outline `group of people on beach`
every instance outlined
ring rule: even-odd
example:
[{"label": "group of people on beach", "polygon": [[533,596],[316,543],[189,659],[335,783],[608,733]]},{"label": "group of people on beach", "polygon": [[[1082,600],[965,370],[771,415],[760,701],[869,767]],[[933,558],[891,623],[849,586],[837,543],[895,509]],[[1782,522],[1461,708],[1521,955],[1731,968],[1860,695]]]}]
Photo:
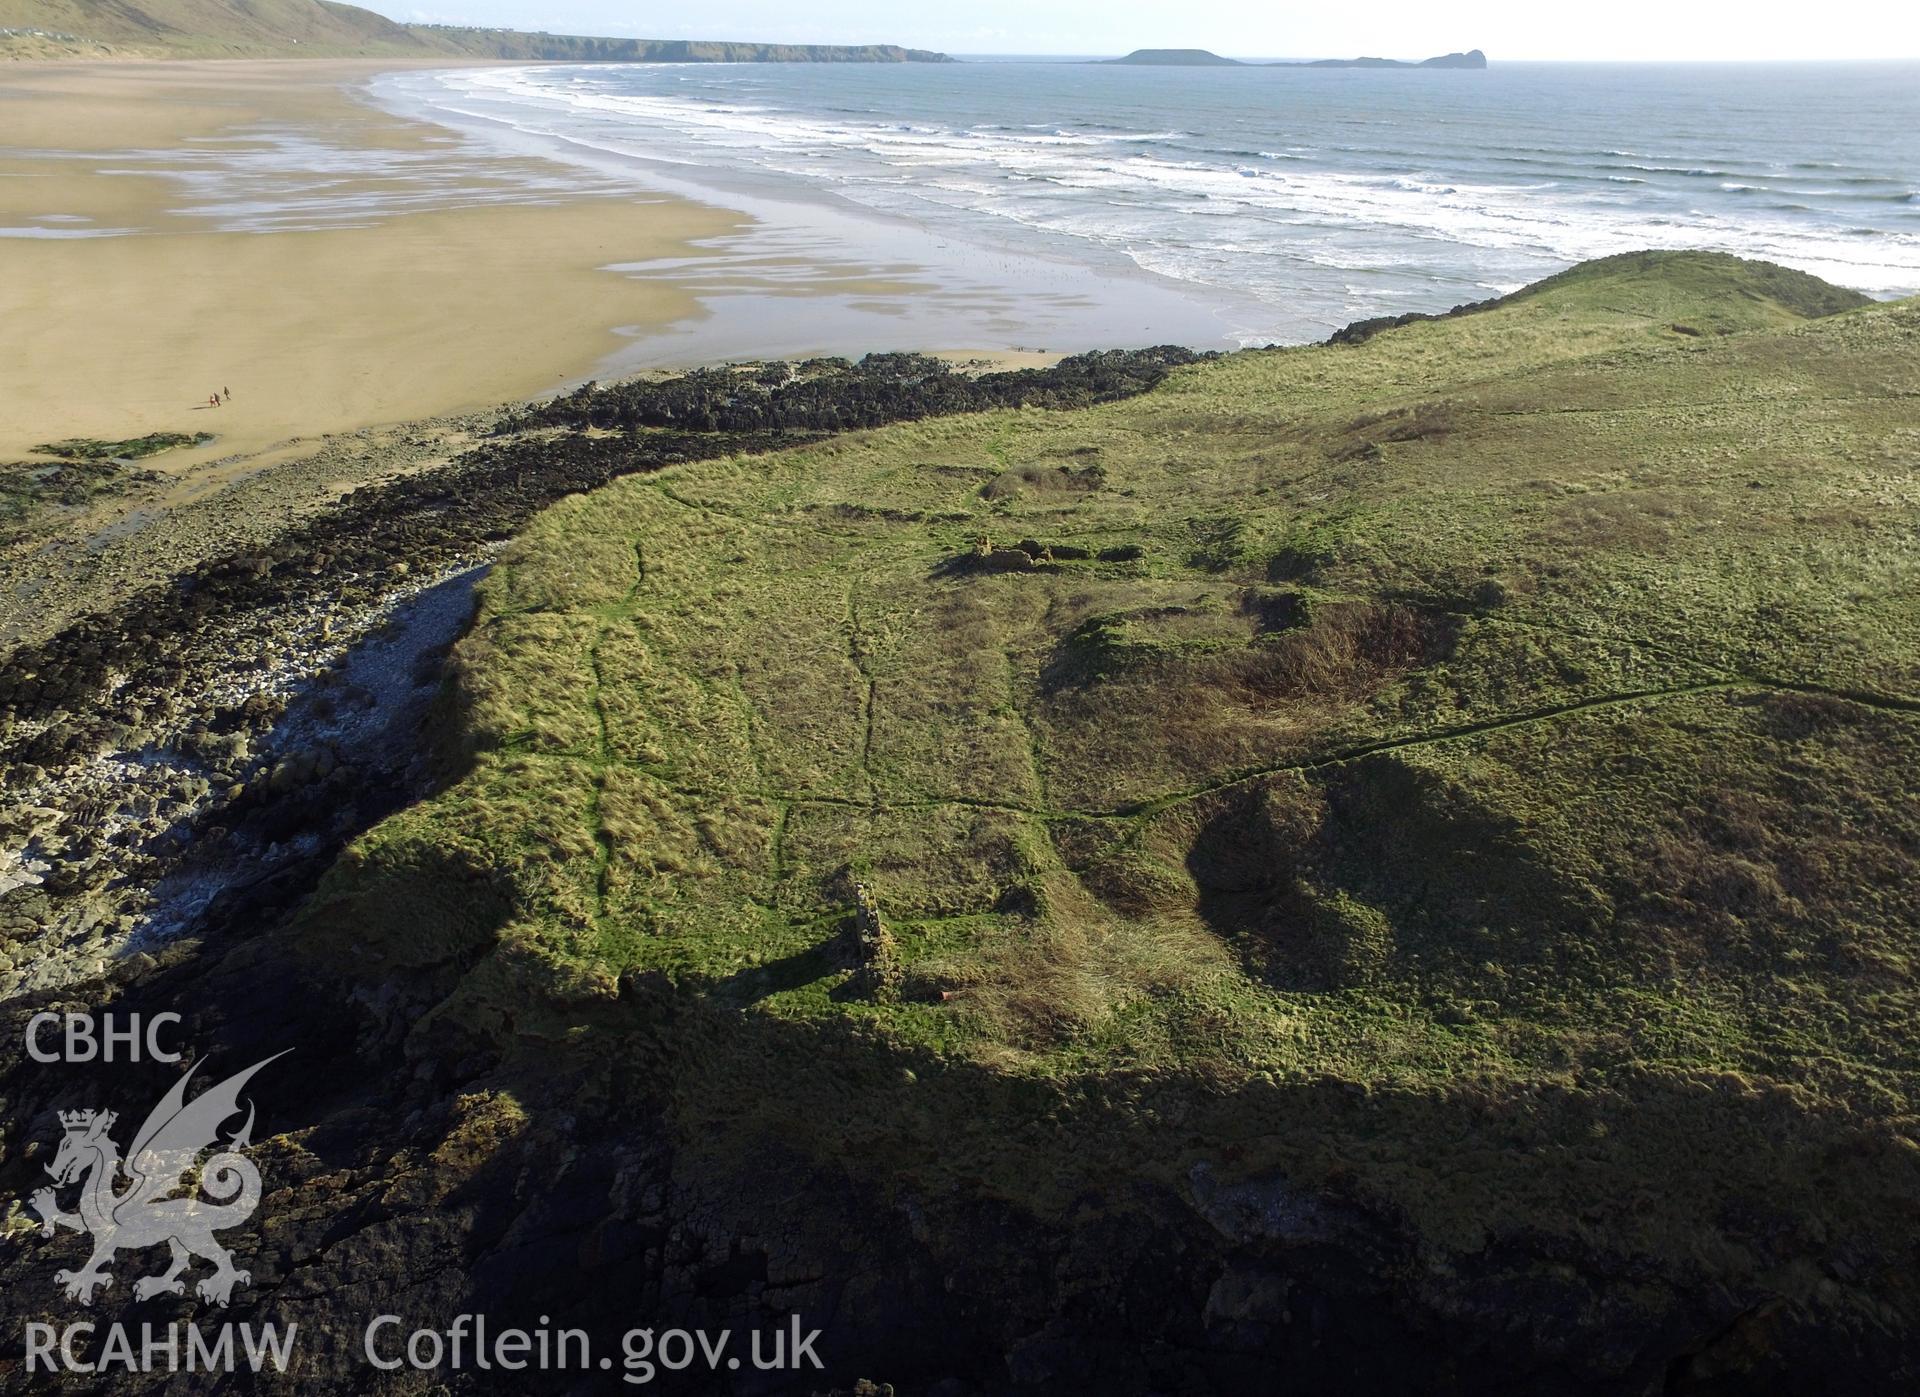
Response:
[{"label": "group of people on beach", "polygon": [[208,405],[215,408],[221,406],[223,401],[230,400],[230,388],[223,387],[218,393],[210,395]]}]

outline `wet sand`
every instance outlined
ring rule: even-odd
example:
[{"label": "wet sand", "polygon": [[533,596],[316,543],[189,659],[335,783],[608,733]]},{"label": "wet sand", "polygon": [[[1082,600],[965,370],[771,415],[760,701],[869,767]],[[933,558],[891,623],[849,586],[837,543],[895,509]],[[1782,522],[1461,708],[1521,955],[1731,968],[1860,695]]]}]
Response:
[{"label": "wet sand", "polygon": [[0,414],[0,465],[31,460],[34,446],[77,436],[121,440],[161,431],[213,433],[210,444],[145,458],[122,486],[74,507],[47,507],[0,549],[0,654],[225,553],[260,545],[365,484],[433,468],[485,430],[493,409],[590,379],[721,361],[924,347],[974,372],[1049,364],[1067,350],[1131,342],[1124,324],[1101,324],[1092,344],[1062,345],[1054,333],[1106,290],[1068,268],[1019,269],[989,251],[930,265],[918,230],[833,209],[668,185],[512,150],[372,103],[366,84],[394,62],[321,60],[17,64],[0,71]]},{"label": "wet sand", "polygon": [[[0,321],[9,331],[0,344],[0,460],[45,441],[82,435],[118,439],[163,430],[216,432],[213,447],[154,460],[166,471],[303,437],[456,412],[534,395],[588,374],[622,342],[617,329],[663,325],[699,315],[697,298],[668,280],[607,272],[608,264],[679,259],[697,240],[740,230],[741,216],[676,197],[587,187],[558,195],[539,162],[502,160],[436,197],[432,159],[405,168],[420,190],[382,189],[388,209],[360,225],[249,233],[196,207],[195,158],[208,149],[313,135],[331,145],[429,156],[448,139],[440,128],[387,114],[357,98],[350,85],[391,63],[329,62],[18,65],[0,75],[0,230]],[[215,410],[207,397],[226,388],[233,398]],[[519,187],[538,187],[545,202],[527,202]]]},{"label": "wet sand", "polygon": [[[157,431],[211,431],[216,441],[143,463],[199,488],[307,449],[324,436],[482,410],[601,376],[730,360],[929,346],[956,362],[1029,367],[1065,353],[1047,340],[1098,299],[1063,268],[1010,269],[992,252],[936,266],[916,260],[916,230],[828,209],[720,195],[511,151],[374,104],[365,87],[394,61],[244,61],[16,64],[0,73],[0,403],[0,463],[65,437],[125,439]],[[1098,344],[1133,342],[1122,322],[1102,326]]]}]

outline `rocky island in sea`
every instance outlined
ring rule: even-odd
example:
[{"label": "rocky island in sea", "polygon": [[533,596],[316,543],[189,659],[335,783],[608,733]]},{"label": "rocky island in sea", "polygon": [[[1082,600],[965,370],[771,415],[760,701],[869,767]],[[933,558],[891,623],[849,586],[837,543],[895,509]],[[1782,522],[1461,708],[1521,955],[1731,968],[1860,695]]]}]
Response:
[{"label": "rocky island in sea", "polygon": [[1204,49],[1175,49],[1155,48],[1136,50],[1122,57],[1095,61],[1107,65],[1181,67],[1276,67],[1402,69],[1484,69],[1489,66],[1485,53],[1479,49],[1455,52],[1418,61],[1410,61],[1371,57],[1294,61],[1272,60],[1242,60],[1225,57]]}]

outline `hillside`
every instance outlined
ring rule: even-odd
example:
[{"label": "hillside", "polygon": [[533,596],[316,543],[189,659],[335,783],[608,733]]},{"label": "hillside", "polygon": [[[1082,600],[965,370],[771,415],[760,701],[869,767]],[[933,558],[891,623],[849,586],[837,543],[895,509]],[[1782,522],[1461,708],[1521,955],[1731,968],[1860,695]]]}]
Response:
[{"label": "hillside", "polygon": [[[1914,958],[1919,946],[1920,603],[1912,586],[1920,305],[1857,305],[1802,275],[1692,253],[1593,263],[1481,313],[1408,325],[1357,344],[1235,354],[1108,407],[957,416],[632,477],[542,514],[484,583],[479,621],[457,651],[460,779],[351,846],[297,928],[317,975],[401,988],[421,1054],[472,1053],[540,1124],[546,1074],[610,1071],[612,1096],[662,1103],[678,1153],[673,1176],[749,1236],[774,1225],[751,1199],[833,1176],[874,1216],[858,1261],[787,1235],[776,1268],[850,1284],[893,1246],[961,1290],[983,1370],[1140,1390],[1176,1370],[1124,1369],[1112,1326],[1133,1286],[1162,1297],[1146,1335],[1216,1366],[1296,1359],[1303,1374],[1405,1380],[1440,1353],[1477,1352],[1475,1373],[1581,1391],[1840,1368],[1883,1391],[1919,1315],[1909,1275],[1920,1172]],[[671,400],[644,386],[565,398],[518,429],[647,433]],[[779,420],[778,373],[706,397],[713,421]],[[1017,1274],[1028,1246],[1053,1258],[1000,1299],[967,1279]]]},{"label": "hillside", "polygon": [[946,62],[945,55],[887,45],[847,46],[791,45],[603,38],[436,25],[401,24],[369,10],[331,0],[0,0],[0,57],[45,57],[94,55],[212,57],[265,56],[384,56],[432,58],[438,55],[517,60],[685,62]]},{"label": "hillside", "polygon": [[[1788,269],[1707,254],[1635,254],[1583,265],[1502,300],[1284,351],[1101,353],[1026,372],[969,376],[911,354],[696,370],[345,443],[310,466],[334,500],[9,652],[0,672],[0,820],[31,857],[0,891],[0,1033],[76,1003],[126,1016],[174,1011],[198,1061],[265,1060],[253,1156],[270,1193],[233,1247],[250,1280],[223,1317],[300,1326],[299,1392],[364,1393],[368,1313],[448,1332],[461,1315],[553,1316],[613,1354],[631,1329],[819,1329],[822,1367],[788,1382],[689,1378],[690,1391],[986,1394],[1299,1392],[1636,1394],[1909,1393],[1920,1380],[1920,1051],[1912,1031],[1920,918],[1920,588],[1920,301],[1878,305]],[[166,1063],[40,1063],[0,1059],[0,1192],[30,1199],[72,1101],[136,1118],[179,1078]],[[60,1317],[50,1279],[84,1250],[13,1209],[0,1255],[0,1324]],[[62,470],[21,462],[15,487],[80,495],[155,440],[58,443]],[[120,1287],[88,1319],[207,1322],[209,1308]],[[112,1372],[73,1389],[155,1392],[178,1379]],[[307,656],[297,686],[261,682],[275,655]]]},{"label": "hillside", "polygon": [[[101,47],[123,55],[239,56],[288,53],[326,56],[423,52],[423,45],[403,26],[366,9],[321,0],[0,0],[0,29],[35,30],[63,37],[76,52]],[[0,53],[9,52],[8,42],[0,39]]]}]

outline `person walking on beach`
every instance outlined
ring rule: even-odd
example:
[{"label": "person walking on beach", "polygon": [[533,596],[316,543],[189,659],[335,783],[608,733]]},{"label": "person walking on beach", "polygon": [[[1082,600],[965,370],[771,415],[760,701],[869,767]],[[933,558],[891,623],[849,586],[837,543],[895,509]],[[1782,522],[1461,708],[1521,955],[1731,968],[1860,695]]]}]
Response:
[{"label": "person walking on beach", "polygon": [[210,395],[209,406],[216,408],[220,406],[221,400],[218,394]]},{"label": "person walking on beach", "polygon": [[230,388],[223,387],[221,394],[222,398],[229,401],[231,396],[230,392]]}]

